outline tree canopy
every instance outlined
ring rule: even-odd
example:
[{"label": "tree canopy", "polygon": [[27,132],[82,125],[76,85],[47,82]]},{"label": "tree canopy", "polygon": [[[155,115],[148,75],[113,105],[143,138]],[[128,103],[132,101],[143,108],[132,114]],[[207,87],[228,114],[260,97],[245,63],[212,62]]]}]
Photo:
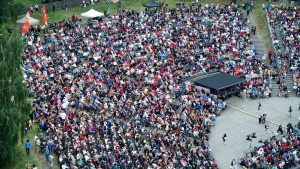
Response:
[{"label": "tree canopy", "polygon": [[3,164],[11,162],[15,159],[16,151],[16,145],[19,140],[20,136],[22,136],[24,129],[26,120],[28,119],[28,115],[30,111],[31,107],[28,101],[28,91],[23,82],[22,70],[21,68],[22,60],[21,55],[24,49],[24,45],[21,39],[20,34],[18,34],[16,29],[12,33],[8,33],[7,28],[1,25],[0,30],[0,101],[0,153],[0,163]]},{"label": "tree canopy", "polygon": [[17,20],[17,16],[25,13],[25,8],[24,4],[15,2],[12,0],[1,0],[0,3],[1,7],[0,14],[0,24],[1,24],[14,21]]}]

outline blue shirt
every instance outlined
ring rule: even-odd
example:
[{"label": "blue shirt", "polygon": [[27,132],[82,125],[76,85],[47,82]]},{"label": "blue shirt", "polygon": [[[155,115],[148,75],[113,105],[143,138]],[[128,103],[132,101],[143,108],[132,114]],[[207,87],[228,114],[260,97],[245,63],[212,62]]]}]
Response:
[{"label": "blue shirt", "polygon": [[31,148],[31,146],[30,142],[26,142],[25,144],[25,148]]}]

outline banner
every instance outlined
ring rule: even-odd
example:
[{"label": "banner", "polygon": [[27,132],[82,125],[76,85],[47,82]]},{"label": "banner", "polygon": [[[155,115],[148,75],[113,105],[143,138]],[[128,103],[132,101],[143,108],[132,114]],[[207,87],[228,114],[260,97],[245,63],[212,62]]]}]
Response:
[{"label": "banner", "polygon": [[42,26],[47,25],[47,19],[46,10],[46,6],[45,4],[42,8]]},{"label": "banner", "polygon": [[26,15],[26,19],[24,25],[22,27],[22,35],[28,32],[29,28],[29,21],[30,11],[28,11]]}]

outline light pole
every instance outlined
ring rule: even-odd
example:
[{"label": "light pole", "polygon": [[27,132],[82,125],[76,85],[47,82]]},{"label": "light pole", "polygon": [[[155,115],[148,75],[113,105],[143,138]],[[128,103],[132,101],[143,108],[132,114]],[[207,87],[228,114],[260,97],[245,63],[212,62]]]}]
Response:
[{"label": "light pole", "polygon": [[251,134],[247,135],[247,136],[246,140],[249,141],[250,141],[250,145],[249,148],[253,147],[252,146],[252,140],[253,138],[257,138],[256,135],[256,133],[254,132]]},{"label": "light pole", "polygon": [[118,3],[118,13],[121,14],[121,0],[119,0]]}]

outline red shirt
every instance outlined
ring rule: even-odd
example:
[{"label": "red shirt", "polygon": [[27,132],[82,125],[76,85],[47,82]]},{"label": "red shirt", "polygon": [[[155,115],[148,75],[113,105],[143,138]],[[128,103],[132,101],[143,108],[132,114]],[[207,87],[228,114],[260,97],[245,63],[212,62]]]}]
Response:
[{"label": "red shirt", "polygon": [[272,55],[272,50],[270,49],[268,53],[270,55]]}]

